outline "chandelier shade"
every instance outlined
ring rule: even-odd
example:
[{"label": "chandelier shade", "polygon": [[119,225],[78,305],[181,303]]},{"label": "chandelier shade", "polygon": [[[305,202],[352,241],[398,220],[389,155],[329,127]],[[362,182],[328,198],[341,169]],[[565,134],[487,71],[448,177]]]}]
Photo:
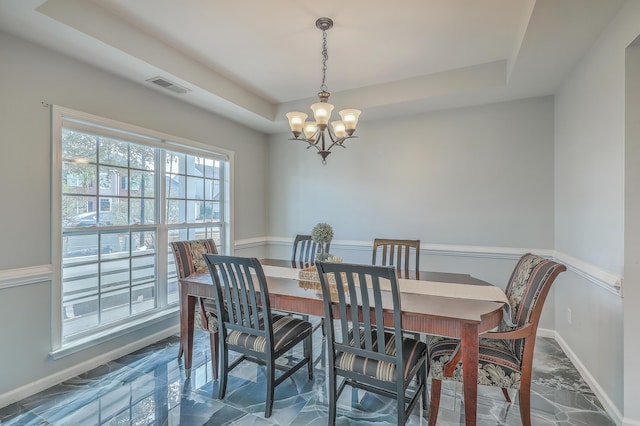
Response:
[{"label": "chandelier shade", "polygon": [[355,131],[361,111],[356,109],[346,109],[339,111],[340,120],[330,121],[335,106],[328,102],[330,94],[327,90],[326,83],[326,62],[328,58],[327,49],[327,30],[333,27],[333,21],[329,18],[323,17],[316,20],[316,27],[321,30],[323,34],[322,55],[323,59],[322,82],[318,96],[320,101],[310,106],[314,121],[307,121],[308,115],[302,112],[290,112],[286,114],[294,138],[289,140],[301,140],[308,144],[307,148],[316,148],[324,164],[333,147],[338,146],[345,148],[343,142],[347,139],[358,137],[353,135]]}]

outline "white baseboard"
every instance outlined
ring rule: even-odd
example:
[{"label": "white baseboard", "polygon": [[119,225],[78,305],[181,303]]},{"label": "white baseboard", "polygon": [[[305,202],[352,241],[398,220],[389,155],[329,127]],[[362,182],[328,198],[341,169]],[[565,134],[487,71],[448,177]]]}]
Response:
[{"label": "white baseboard", "polygon": [[41,391],[70,379],[99,366],[147,346],[175,334],[179,332],[179,326],[177,325],[164,330],[144,338],[82,362],[69,368],[55,373],[0,395],[0,408],[8,405],[35,394]]},{"label": "white baseboard", "polygon": [[556,334],[555,330],[542,328],[538,328],[537,330],[537,334],[535,334],[539,337],[551,338],[556,339]]},{"label": "white baseboard", "polygon": [[553,336],[567,356],[572,362],[581,375],[594,392],[598,399],[602,404],[606,411],[617,425],[629,425],[640,426],[640,422],[633,421],[629,424],[627,419],[624,419],[624,424],[622,414],[600,385],[562,337],[555,331],[553,331]]}]

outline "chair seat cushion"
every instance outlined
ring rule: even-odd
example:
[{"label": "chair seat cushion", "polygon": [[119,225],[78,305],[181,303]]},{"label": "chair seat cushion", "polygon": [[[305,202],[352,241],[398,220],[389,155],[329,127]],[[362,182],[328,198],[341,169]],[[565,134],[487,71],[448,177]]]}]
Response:
[{"label": "chair seat cushion", "polygon": [[[507,388],[520,389],[521,375],[521,362],[513,351],[510,341],[498,339],[481,338],[479,340],[479,357],[478,384]],[[432,378],[440,380],[449,380],[462,381],[462,363],[458,363],[452,377],[444,377],[443,372],[444,365],[448,362],[459,343],[458,339],[436,336],[431,336],[429,340],[429,353],[431,365],[430,369]]]},{"label": "chair seat cushion", "polygon": [[[299,341],[301,336],[311,332],[312,326],[310,322],[290,316],[273,314],[272,319],[273,323],[274,351],[277,352],[282,348],[286,346],[293,341]],[[254,351],[264,353],[266,349],[266,337],[259,336],[234,330],[227,335],[227,343],[231,345],[241,346]],[[259,323],[263,322],[262,316]]]},{"label": "chair seat cushion", "polygon": [[[352,353],[337,351],[335,362],[335,367],[342,370],[354,372],[384,381],[396,381],[396,364],[357,355]],[[426,355],[426,347],[425,343],[419,341],[408,337],[403,337],[403,359],[405,367],[403,373],[403,378],[406,379],[413,368],[420,359]],[[394,334],[385,332],[385,354],[392,356],[396,356],[396,340]],[[377,350],[377,334],[373,332],[372,339],[374,350]],[[360,339],[364,347],[365,335],[365,331],[360,328]],[[349,338],[351,345],[353,342],[353,329],[349,333]]]}]

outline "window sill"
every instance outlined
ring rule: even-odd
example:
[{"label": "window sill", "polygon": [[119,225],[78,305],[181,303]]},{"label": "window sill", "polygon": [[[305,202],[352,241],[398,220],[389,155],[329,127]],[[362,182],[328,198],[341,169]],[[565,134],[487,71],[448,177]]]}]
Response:
[{"label": "window sill", "polygon": [[54,361],[62,358],[124,335],[140,329],[144,327],[152,325],[170,318],[176,315],[179,311],[179,306],[172,306],[167,308],[118,326],[114,327],[84,338],[72,341],[55,350],[51,351],[49,355]]}]

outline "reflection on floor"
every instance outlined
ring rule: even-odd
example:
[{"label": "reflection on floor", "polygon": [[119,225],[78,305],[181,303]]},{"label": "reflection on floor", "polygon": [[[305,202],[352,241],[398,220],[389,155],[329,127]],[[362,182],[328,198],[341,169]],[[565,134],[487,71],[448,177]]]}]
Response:
[{"label": "reflection on floor", "polygon": [[[196,335],[192,379],[185,380],[183,364],[177,360],[178,338],[172,337],[116,360],[16,403],[0,409],[0,425],[7,425],[241,425],[277,424],[282,425],[327,425],[327,408],[322,337],[317,331],[314,336],[314,353],[319,359],[312,382],[307,379],[306,369],[302,369],[276,388],[273,415],[268,419],[263,418],[265,387],[264,368],[246,362],[231,373],[224,402],[217,399],[217,382],[212,381],[207,334]],[[532,389],[532,421],[534,425],[614,425],[591,390],[553,339],[537,338]],[[339,400],[337,424],[378,425],[395,423],[395,406],[392,400],[362,391],[356,392],[347,387]],[[521,425],[517,397],[511,405],[505,402],[500,389],[480,386],[478,401],[478,425]],[[464,425],[464,412],[460,384],[444,383],[437,425]],[[417,406],[408,424],[426,424],[427,414]]]}]

